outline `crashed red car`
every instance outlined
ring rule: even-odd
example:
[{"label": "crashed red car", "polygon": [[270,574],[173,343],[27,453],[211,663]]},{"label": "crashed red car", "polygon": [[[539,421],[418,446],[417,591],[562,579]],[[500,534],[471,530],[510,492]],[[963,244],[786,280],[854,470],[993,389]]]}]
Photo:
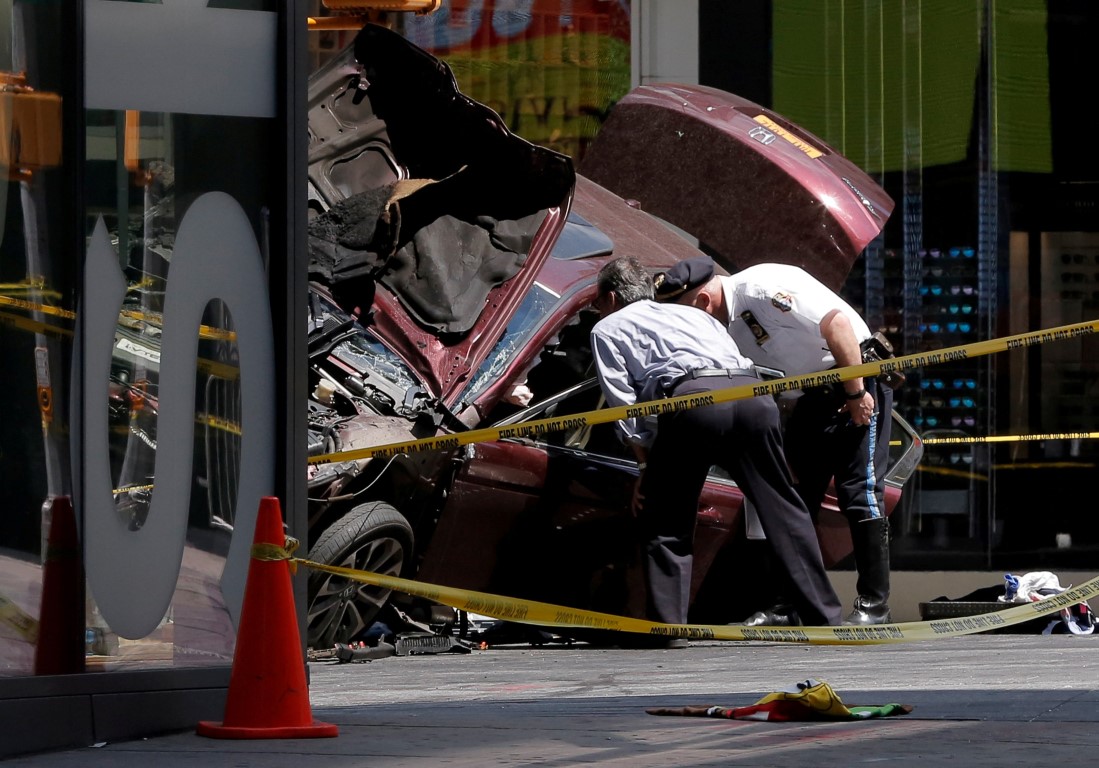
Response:
[{"label": "crashed red car", "polygon": [[[607,259],[630,253],[655,272],[700,252],[694,244],[636,204],[575,173],[570,159],[514,136],[495,113],[459,93],[448,66],[388,30],[368,24],[347,50],[312,76],[310,90],[310,387],[310,453],[313,457],[487,426],[583,412],[600,406],[588,344],[597,274]],[[608,423],[531,438],[509,439],[381,459],[318,462],[310,464],[310,560],[433,583],[639,617],[645,601],[628,501],[638,469]],[[733,621],[758,607],[728,593],[728,575],[746,563],[743,498],[735,483],[715,472],[699,501],[692,621]],[[349,641],[365,633],[388,601],[406,598],[340,577],[313,571],[308,584],[308,644],[318,649]],[[886,504],[891,512],[923,449],[912,430],[898,418]],[[851,554],[846,525],[833,508],[822,510],[818,527],[826,563],[832,566]],[[530,406],[514,403],[520,383],[529,391]],[[724,599],[707,599],[716,582]],[[863,205],[851,193],[843,205]]]}]

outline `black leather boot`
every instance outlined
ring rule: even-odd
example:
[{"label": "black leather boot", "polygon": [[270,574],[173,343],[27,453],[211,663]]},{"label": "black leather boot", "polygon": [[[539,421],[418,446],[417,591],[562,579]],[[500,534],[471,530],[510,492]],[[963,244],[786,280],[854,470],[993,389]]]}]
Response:
[{"label": "black leather boot", "polygon": [[856,568],[858,573],[857,584],[858,596],[855,600],[854,609],[844,620],[844,625],[871,625],[891,623],[891,614],[888,604],[890,585],[889,523],[887,518],[879,518],[850,523]]}]

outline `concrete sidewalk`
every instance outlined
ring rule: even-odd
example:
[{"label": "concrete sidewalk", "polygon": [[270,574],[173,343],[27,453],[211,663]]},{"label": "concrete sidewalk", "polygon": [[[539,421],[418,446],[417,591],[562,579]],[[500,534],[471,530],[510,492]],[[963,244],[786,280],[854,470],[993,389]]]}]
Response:
[{"label": "concrete sidewalk", "polygon": [[[470,653],[396,657],[353,664],[310,663],[313,718],[339,725],[339,737],[326,739],[236,741],[204,738],[188,732],[131,742],[10,759],[9,764],[39,768],[95,765],[109,768],[251,767],[260,766],[408,768],[412,766],[662,766],[785,766],[805,762],[830,765],[888,762],[893,765],[1033,766],[1079,763],[1099,756],[1099,636],[979,635],[949,639],[879,646],[811,646],[753,643],[697,643],[684,650],[617,650],[580,645],[508,646]],[[901,703],[915,706],[910,714],[868,721],[777,723],[648,715],[646,707],[700,705],[743,706],[809,677],[828,681],[847,705]]]}]

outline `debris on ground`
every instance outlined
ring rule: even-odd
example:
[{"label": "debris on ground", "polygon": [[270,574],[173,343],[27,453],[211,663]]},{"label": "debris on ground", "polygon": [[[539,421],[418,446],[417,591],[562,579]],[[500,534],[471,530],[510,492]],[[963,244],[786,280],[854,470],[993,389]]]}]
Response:
[{"label": "debris on ground", "polygon": [[728,707],[712,705],[698,705],[683,707],[645,709],[648,714],[665,716],[678,715],[778,722],[817,720],[858,720],[905,714],[913,710],[913,706],[893,703],[867,706],[846,706],[829,683],[814,679],[807,679],[787,689],[766,695],[752,706]]}]

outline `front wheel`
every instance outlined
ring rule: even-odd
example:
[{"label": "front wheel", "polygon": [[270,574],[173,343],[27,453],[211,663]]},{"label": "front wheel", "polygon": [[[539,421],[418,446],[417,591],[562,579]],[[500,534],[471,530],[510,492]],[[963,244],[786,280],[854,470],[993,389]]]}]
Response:
[{"label": "front wheel", "polygon": [[[411,561],[414,539],[411,527],[402,514],[386,502],[369,502],[354,508],[324,531],[310,552],[310,559],[315,562],[392,576],[401,576],[405,565]],[[390,590],[315,570],[308,578],[307,641],[309,646],[318,649],[332,648],[338,643],[349,643],[369,627],[389,598]]]}]

